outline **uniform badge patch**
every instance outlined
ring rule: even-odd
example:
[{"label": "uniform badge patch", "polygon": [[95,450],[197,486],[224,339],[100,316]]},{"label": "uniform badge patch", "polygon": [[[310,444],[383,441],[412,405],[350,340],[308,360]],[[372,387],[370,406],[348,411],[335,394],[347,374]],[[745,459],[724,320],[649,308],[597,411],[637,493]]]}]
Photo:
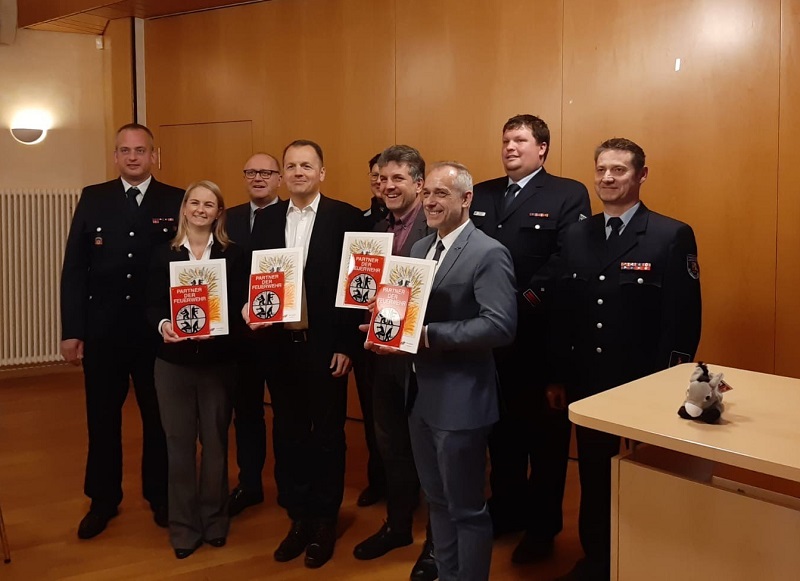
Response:
[{"label": "uniform badge patch", "polygon": [[699,279],[700,273],[700,269],[696,254],[687,254],[687,269],[688,273],[691,277],[695,279]]},{"label": "uniform badge patch", "polygon": [[537,212],[533,212],[535,213],[529,213],[530,218],[531,217],[544,218],[549,218],[549,213]]},{"label": "uniform badge patch", "polygon": [[646,271],[650,271],[652,267],[651,263],[626,262],[621,262],[621,270]]}]

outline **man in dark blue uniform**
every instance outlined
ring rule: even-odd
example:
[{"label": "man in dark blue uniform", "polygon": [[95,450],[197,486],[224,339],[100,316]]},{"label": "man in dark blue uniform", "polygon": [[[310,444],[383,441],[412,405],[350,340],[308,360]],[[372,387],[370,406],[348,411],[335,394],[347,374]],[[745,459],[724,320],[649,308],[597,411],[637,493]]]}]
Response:
[{"label": "man in dark blue uniform", "polygon": [[[696,241],[691,226],[649,210],[639,199],[640,188],[648,176],[643,149],[628,139],[614,138],[602,143],[595,152],[595,188],[604,211],[568,229],[564,237],[555,314],[551,328],[553,384],[548,391],[554,408],[563,409],[566,404],[667,368],[671,362],[692,360],[701,335],[701,300]],[[620,450],[620,437],[576,425],[581,491],[579,533],[585,556],[563,580],[576,581],[609,580],[610,566],[611,460]]]},{"label": "man in dark blue uniform", "polygon": [[551,298],[555,265],[566,227],[591,214],[588,192],[585,186],[577,181],[548,174],[543,166],[550,147],[550,133],[545,121],[531,115],[516,115],[504,124],[501,157],[507,175],[475,185],[471,218],[476,227],[504,244],[511,252],[517,285],[518,319],[516,339],[512,345],[498,349],[495,354],[501,389],[500,420],[494,427],[489,440],[491,463],[491,498],[489,502],[495,537],[522,529],[526,533],[512,555],[513,562],[530,563],[549,557],[553,549],[553,539],[562,529],[562,506],[568,458],[570,426],[565,410],[550,410],[545,394],[547,380],[543,371],[546,363],[546,318]]},{"label": "man in dark blue uniform", "polygon": [[122,496],[122,456],[121,425],[122,409],[132,378],[143,425],[142,481],[144,498],[149,502],[158,526],[167,527],[167,453],[154,386],[153,367],[159,336],[146,322],[144,293],[152,248],[157,244],[171,239],[175,233],[183,191],[156,181],[150,173],[156,158],[152,133],[144,125],[128,124],[117,131],[114,159],[121,176],[113,181],[85,187],[75,210],[66,247],[61,280],[62,354],[65,360],[84,367],[89,446],[85,477],[84,492],[91,500],[91,508],[79,525],[78,536],[84,540],[102,533],[110,519],[117,515]]}]

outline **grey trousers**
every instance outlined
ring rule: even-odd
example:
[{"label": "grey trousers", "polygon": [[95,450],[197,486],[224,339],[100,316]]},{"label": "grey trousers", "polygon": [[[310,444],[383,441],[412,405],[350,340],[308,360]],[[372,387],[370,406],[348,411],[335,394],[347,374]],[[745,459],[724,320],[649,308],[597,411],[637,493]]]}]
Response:
[{"label": "grey trousers", "polygon": [[[202,366],[189,366],[170,363],[158,358],[155,363],[155,383],[162,423],[166,435],[168,458],[168,488],[169,534],[173,548],[192,548],[202,541],[226,537],[229,529],[229,518],[227,509],[228,489],[227,453],[228,447],[228,429],[231,418],[231,393],[235,377],[233,364]],[[199,476],[196,462],[198,437],[201,446]]]}]

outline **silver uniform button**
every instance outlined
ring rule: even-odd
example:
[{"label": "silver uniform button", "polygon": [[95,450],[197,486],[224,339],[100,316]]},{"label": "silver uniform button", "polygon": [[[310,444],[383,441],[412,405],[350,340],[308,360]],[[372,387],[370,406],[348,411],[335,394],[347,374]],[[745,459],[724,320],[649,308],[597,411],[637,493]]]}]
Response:
[{"label": "silver uniform button", "polygon": [[637,281],[638,284],[643,284],[644,280],[642,278],[638,278]]},{"label": "silver uniform button", "polygon": [[604,299],[598,299],[597,302],[598,305],[602,305],[604,301],[602,300]]},{"label": "silver uniform button", "polygon": [[128,253],[128,258],[132,258],[133,257],[133,253]]},{"label": "silver uniform button", "polygon": [[133,237],[135,234],[135,232],[131,231],[129,234],[130,237]]},{"label": "silver uniform button", "polygon": [[538,224],[537,224],[533,227],[538,230],[542,227]]},{"label": "silver uniform button", "polygon": [[101,232],[102,230],[102,228],[101,227],[97,227],[96,230],[97,232]]},{"label": "silver uniform button", "polygon": [[131,279],[132,277],[132,273],[131,275],[130,273],[126,275],[127,280],[128,279]]},{"label": "silver uniform button", "polygon": [[130,300],[131,299],[130,295],[128,295],[125,297],[126,300]]},{"label": "silver uniform button", "polygon": [[604,281],[606,279],[605,275],[599,275],[599,279],[600,281]]},{"label": "silver uniform button", "polygon": [[603,328],[603,324],[601,323],[597,323],[596,326],[598,329],[602,329]]},{"label": "silver uniform button", "polygon": [[596,350],[597,353],[602,353],[602,349],[601,347],[597,347]]},{"label": "silver uniform button", "polygon": [[577,273],[573,273],[573,278],[577,278]]},{"label": "silver uniform button", "polygon": [[163,232],[166,232],[164,233],[168,232],[168,228],[163,228]]},{"label": "silver uniform button", "polygon": [[501,223],[500,225],[497,226],[499,230],[500,229],[503,227]]}]

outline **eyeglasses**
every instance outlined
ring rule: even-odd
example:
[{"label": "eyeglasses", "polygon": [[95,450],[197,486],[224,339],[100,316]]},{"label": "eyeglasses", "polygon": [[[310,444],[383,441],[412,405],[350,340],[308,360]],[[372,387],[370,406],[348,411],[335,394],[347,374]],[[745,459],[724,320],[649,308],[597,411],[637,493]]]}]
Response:
[{"label": "eyeglasses", "polygon": [[273,174],[280,174],[279,170],[272,170],[262,169],[258,170],[252,169],[246,169],[242,171],[246,178],[251,180],[255,179],[256,175],[260,176],[262,179],[266,180],[270,179]]},{"label": "eyeglasses", "polygon": [[371,182],[375,182],[379,181],[380,175],[379,173],[375,172],[371,172],[368,174]]}]

